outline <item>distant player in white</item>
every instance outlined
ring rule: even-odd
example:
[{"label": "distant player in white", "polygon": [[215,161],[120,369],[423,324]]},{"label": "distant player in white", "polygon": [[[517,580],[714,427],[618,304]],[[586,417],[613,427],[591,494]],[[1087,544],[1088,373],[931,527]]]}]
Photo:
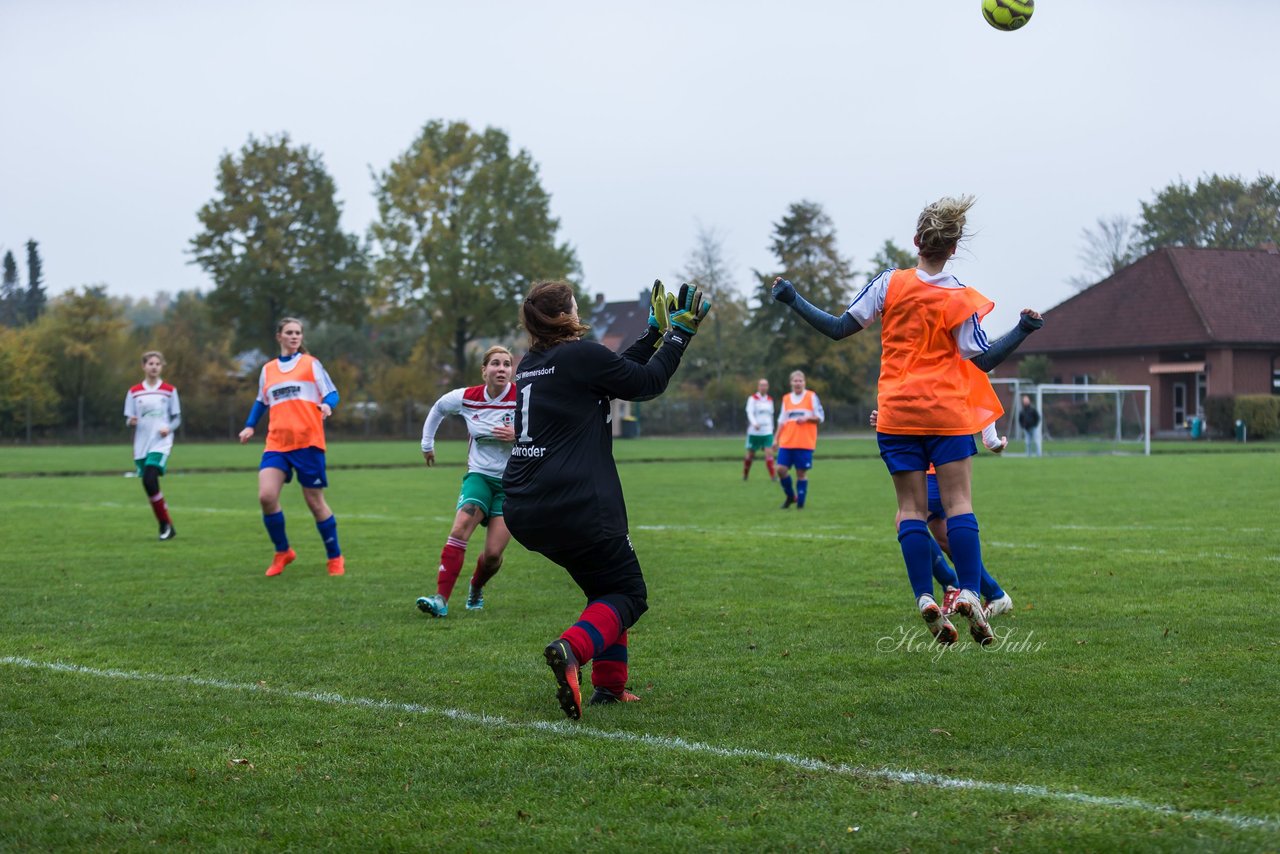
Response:
[{"label": "distant player in white", "polygon": [[441,397],[433,406],[424,422],[421,447],[426,464],[430,467],[435,463],[434,440],[441,423],[447,415],[460,415],[465,419],[469,433],[467,474],[463,478],[454,523],[441,554],[437,577],[437,594],[417,599],[418,608],[434,617],[445,617],[448,612],[447,603],[463,566],[468,540],[479,524],[487,527],[484,549],[470,582],[466,608],[473,611],[484,608],[483,587],[500,569],[504,551],[511,537],[503,517],[504,492],[502,479],[515,439],[513,424],[517,402],[515,385],[511,381],[514,357],[505,347],[493,346],[485,352],[482,364],[483,384],[454,390]]},{"label": "distant player in white", "polygon": [[746,452],[743,464],[743,481],[747,480],[752,463],[758,451],[763,451],[770,480],[775,479],[773,444],[773,437],[775,430],[775,413],[774,402],[768,393],[769,384],[767,379],[761,378],[758,382],[757,392],[748,397],[746,404],[747,429],[746,444]]},{"label": "distant player in white", "polygon": [[173,433],[181,423],[179,396],[175,387],[163,381],[160,376],[165,363],[162,354],[157,351],[148,351],[142,355],[143,381],[129,389],[124,404],[124,416],[128,426],[135,428],[133,451],[136,473],[141,479],[154,514],[159,524],[159,540],[171,540],[176,534],[164,496],[160,489],[159,479],[165,472],[174,441]]}]

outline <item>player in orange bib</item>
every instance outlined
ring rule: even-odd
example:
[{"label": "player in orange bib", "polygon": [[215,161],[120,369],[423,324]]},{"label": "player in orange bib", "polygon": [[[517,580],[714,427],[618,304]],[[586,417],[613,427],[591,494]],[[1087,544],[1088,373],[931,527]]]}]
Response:
[{"label": "player in orange bib", "polygon": [[[818,395],[807,387],[803,371],[795,370],[790,375],[791,392],[782,398],[778,425],[774,440],[777,476],[785,496],[781,509],[788,509],[793,505],[802,510],[806,504],[808,485],[808,473],[812,466],[819,425],[825,421],[825,413]],[[794,490],[790,475],[792,467],[797,472]]]},{"label": "player in orange bib", "polygon": [[882,358],[877,392],[878,414],[877,436],[881,454],[894,480],[900,520],[898,539],[920,613],[938,642],[953,642],[955,631],[946,632],[943,611],[933,597],[926,470],[934,464],[960,589],[954,610],[968,620],[971,635],[983,646],[994,640],[978,594],[983,564],[978,526],[971,499],[971,457],[978,452],[972,436],[1004,412],[984,374],[1009,356],[1044,321],[1036,311],[1024,309],[1016,327],[997,341],[989,342],[980,324],[995,304],[943,270],[964,235],[965,219],[973,197],[939,199],[919,214],[914,241],[920,255],[917,268],[885,271],[867,284],[839,318],[806,302],[785,279],[774,280],[773,298],[789,306],[819,331],[837,340],[860,331],[876,319],[882,320]]},{"label": "player in orange bib", "polygon": [[262,415],[269,412],[269,430],[259,472],[259,497],[266,529],[275,547],[275,556],[265,575],[277,576],[297,557],[287,538],[284,515],[279,500],[283,485],[291,481],[296,471],[306,504],[312,513],[326,550],[328,573],[332,576],[344,575],[345,565],[338,541],[336,519],[326,502],[324,492],[326,485],[324,421],[330,416],[339,399],[337,390],[321,363],[303,350],[303,325],[297,318],[287,317],[278,322],[276,336],[282,355],[264,365],[260,374],[258,396],[239,438],[243,445],[251,438]]}]

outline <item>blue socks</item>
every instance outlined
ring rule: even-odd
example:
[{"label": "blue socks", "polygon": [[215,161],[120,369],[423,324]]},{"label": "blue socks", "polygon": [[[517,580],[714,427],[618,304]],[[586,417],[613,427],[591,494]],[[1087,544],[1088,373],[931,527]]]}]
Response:
[{"label": "blue socks", "polygon": [[796,485],[797,497],[797,504],[798,508],[804,508],[806,499],[808,483],[807,479],[803,480],[799,480]]},{"label": "blue socks", "polygon": [[[289,542],[286,534],[285,517],[283,511],[272,514],[264,514],[263,521],[270,538],[277,552],[283,552],[289,550]],[[338,542],[336,517],[331,515],[326,521],[316,523],[316,527],[323,541],[328,559],[341,556],[341,550]]]},{"label": "blue socks", "polygon": [[273,514],[264,514],[263,518],[264,524],[277,552],[286,552],[289,548],[289,543],[286,533],[284,511],[279,511]]},{"label": "blue socks", "polygon": [[323,541],[327,557],[331,559],[341,556],[341,550],[338,542],[336,516],[332,515],[323,522],[317,522],[316,527]]},{"label": "blue socks", "polygon": [[988,572],[983,565],[981,580],[981,595],[989,601],[993,601],[1002,597],[1006,594],[995,579]]},{"label": "blue socks", "polygon": [[792,477],[789,475],[780,479],[780,483],[787,498],[795,500],[796,496],[792,484]]},{"label": "blue socks", "polygon": [[920,520],[903,520],[898,527],[898,537],[906,567],[909,580],[916,598],[925,595],[933,595],[932,557],[930,543],[937,547],[928,531],[926,523]]},{"label": "blue socks", "polygon": [[932,557],[932,570],[933,576],[943,588],[950,587],[959,587],[957,574],[948,562],[938,542],[930,535],[930,545]]},{"label": "blue socks", "polygon": [[980,589],[984,565],[982,560],[978,524],[974,514],[970,513],[951,517],[947,521],[947,530],[950,548],[958,578],[960,588],[975,591]]}]

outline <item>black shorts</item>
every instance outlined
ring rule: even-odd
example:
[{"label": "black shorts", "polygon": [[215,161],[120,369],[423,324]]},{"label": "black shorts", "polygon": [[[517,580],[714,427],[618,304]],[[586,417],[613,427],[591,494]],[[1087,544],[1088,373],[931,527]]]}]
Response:
[{"label": "black shorts", "polygon": [[567,570],[590,602],[611,595],[620,595],[644,601],[648,596],[640,565],[628,535],[618,537],[562,548],[537,550],[543,555]]}]

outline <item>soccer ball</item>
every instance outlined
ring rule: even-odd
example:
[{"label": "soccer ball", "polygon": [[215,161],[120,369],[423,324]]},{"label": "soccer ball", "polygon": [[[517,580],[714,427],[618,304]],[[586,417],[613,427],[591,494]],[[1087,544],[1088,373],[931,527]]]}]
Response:
[{"label": "soccer ball", "polygon": [[1002,31],[1012,31],[1020,28],[1027,24],[1034,11],[1034,0],[982,0],[982,10],[984,18],[993,27]]}]

